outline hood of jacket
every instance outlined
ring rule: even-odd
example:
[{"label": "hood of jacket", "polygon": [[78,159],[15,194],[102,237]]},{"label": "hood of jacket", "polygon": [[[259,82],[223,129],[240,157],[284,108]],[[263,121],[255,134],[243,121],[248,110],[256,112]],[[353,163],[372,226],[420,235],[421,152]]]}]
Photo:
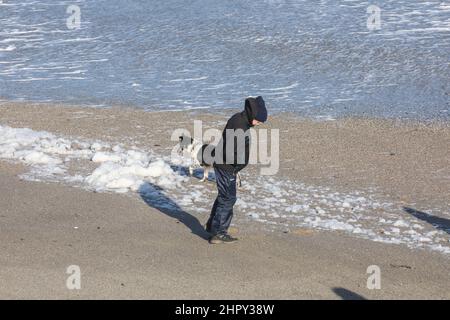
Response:
[{"label": "hood of jacket", "polygon": [[245,111],[244,111],[248,119],[250,126],[252,126],[252,122],[253,120],[257,120],[261,122],[265,122],[267,119],[267,110],[265,106],[265,102],[261,96],[255,97],[257,98],[250,97],[245,100]]}]

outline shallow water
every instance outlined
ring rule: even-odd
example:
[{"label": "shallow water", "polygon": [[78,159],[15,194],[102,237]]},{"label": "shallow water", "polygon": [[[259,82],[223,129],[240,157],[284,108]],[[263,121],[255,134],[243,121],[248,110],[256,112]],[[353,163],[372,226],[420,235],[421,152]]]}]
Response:
[{"label": "shallow water", "polygon": [[[401,0],[376,2],[381,10],[381,29],[370,31],[367,26],[369,1],[341,1],[323,0],[318,1],[282,0],[251,1],[237,0],[209,1],[205,0],[133,1],[116,0],[24,1],[4,0],[0,7],[0,99],[60,102],[103,106],[128,104],[152,110],[206,108],[213,110],[239,107],[247,95],[263,95],[271,111],[294,111],[307,116],[331,118],[346,115],[450,119],[450,1],[419,1]],[[81,11],[81,28],[69,30],[66,23],[68,5],[78,5]]]}]

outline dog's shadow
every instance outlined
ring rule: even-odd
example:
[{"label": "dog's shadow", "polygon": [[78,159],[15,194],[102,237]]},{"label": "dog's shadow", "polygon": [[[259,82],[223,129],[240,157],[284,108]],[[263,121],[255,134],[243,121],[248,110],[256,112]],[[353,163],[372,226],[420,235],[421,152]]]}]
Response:
[{"label": "dog's shadow", "polygon": [[176,219],[182,223],[191,230],[192,233],[196,235],[205,240],[207,240],[209,236],[202,225],[196,217],[190,214],[185,211],[174,201],[164,194],[162,188],[149,182],[145,182],[147,183],[142,184],[138,191],[139,195],[147,205],[158,210],[159,211],[172,218]]}]

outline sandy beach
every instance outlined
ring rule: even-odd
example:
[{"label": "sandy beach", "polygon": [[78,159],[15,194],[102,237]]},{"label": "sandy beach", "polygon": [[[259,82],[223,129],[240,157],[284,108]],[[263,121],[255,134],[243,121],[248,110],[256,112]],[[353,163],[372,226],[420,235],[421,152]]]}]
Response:
[{"label": "sandy beach", "polygon": [[[265,129],[280,129],[280,170],[276,176],[260,176],[258,165],[245,169],[244,188],[237,195],[243,200],[237,207],[232,231],[240,240],[237,244],[216,246],[208,245],[203,227],[216,192],[213,181],[201,185],[196,177],[183,177],[181,185],[157,194],[158,202],[139,190],[98,189],[100,179],[89,179],[103,163],[91,161],[97,152],[92,146],[94,141],[121,147],[101,152],[116,156],[130,150],[151,152],[157,158],[166,159],[175,144],[169,139],[175,128],[192,129],[193,120],[203,120],[203,126],[221,130],[231,112],[211,113],[200,111],[147,112],[130,108],[95,109],[71,106],[2,102],[0,106],[0,126],[13,137],[23,128],[50,133],[56,137],[91,145],[77,153],[44,150],[44,136],[23,148],[11,141],[0,150],[0,206],[1,210],[0,297],[10,299],[148,298],[253,299],[450,299],[450,128],[447,123],[429,123],[380,119],[346,118],[330,121],[315,121],[288,114],[271,115]],[[32,148],[60,161],[54,164],[59,170],[46,175],[41,164],[15,155]],[[75,264],[81,268],[81,290],[68,290],[66,268]],[[372,265],[380,266],[381,274],[381,289],[367,289],[367,268]],[[272,205],[263,202],[271,193],[274,198]]]}]

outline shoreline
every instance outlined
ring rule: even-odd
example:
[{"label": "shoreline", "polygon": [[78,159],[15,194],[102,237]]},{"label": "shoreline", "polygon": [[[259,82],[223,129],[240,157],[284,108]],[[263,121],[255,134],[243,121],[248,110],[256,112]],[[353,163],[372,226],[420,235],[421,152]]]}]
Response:
[{"label": "shoreline", "polygon": [[[62,102],[53,102],[20,100],[20,101],[11,100],[0,97],[0,107],[3,105],[14,105],[18,107],[24,107],[37,106],[46,107],[50,106],[55,107],[61,107],[71,109],[95,109],[100,110],[123,111],[153,113],[188,113],[195,114],[201,112],[213,116],[225,116],[231,113],[242,111],[241,106],[215,110],[208,107],[197,107],[185,109],[149,109],[135,105],[125,104],[98,105],[80,104],[80,105]],[[329,117],[324,115],[320,115],[316,117],[300,114],[293,111],[276,111],[272,114],[269,114],[269,119],[274,116],[279,117],[292,118],[298,121],[327,122],[351,120],[362,121],[376,121],[389,123],[397,125],[420,125],[442,127],[450,127],[450,118],[430,118],[398,117],[396,116],[388,117],[373,115],[345,115],[334,117]]]}]

